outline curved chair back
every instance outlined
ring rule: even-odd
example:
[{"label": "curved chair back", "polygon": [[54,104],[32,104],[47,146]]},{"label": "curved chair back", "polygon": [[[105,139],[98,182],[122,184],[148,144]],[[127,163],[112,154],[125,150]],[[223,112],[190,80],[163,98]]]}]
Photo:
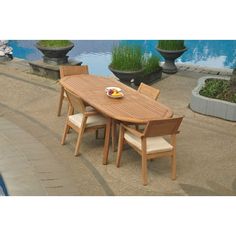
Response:
[{"label": "curved chair back", "polygon": [[74,110],[80,111],[79,112],[84,114],[84,113],[86,110],[85,105],[82,99],[70,91],[66,89],[65,90],[66,94],[70,105],[73,109]]},{"label": "curved chair back", "polygon": [[141,83],[138,89],[138,93],[139,91],[140,93],[145,95],[155,100],[157,100],[157,98],[158,98],[160,94],[160,90],[156,88],[154,88],[150,86],[143,83]]},{"label": "curved chair back", "polygon": [[65,75],[66,76],[81,74],[89,74],[88,66],[86,65],[82,65],[84,66],[60,66],[60,76],[62,79]]},{"label": "curved chair back", "polygon": [[144,136],[149,137],[162,136],[166,135],[177,134],[178,133],[178,129],[183,119],[183,117],[176,117],[178,118],[174,118],[159,120],[149,121],[144,131]]}]

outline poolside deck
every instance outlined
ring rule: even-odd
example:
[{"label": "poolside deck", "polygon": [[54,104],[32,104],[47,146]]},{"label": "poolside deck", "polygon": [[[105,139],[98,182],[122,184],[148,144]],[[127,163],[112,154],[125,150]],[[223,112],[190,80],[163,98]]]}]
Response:
[{"label": "poolside deck", "polygon": [[28,64],[23,60],[15,59],[11,62],[0,64],[0,171],[6,183],[10,195],[97,195],[214,195],[236,195],[236,123],[202,115],[192,112],[188,107],[192,90],[196,85],[198,77],[208,74],[230,74],[230,70],[209,70],[203,68],[179,65],[180,71],[173,75],[163,75],[163,79],[153,85],[161,90],[160,101],[173,109],[175,114],[186,115],[181,127],[181,133],[177,140],[177,181],[170,180],[170,160],[163,158],[149,163],[149,185],[145,187],[141,185],[141,176],[140,171],[141,165],[139,156],[131,149],[125,150],[123,154],[122,165],[118,170],[115,166],[116,153],[110,152],[109,165],[102,165],[103,140],[95,140],[93,134],[86,134],[81,147],[82,156],[77,157],[73,156],[76,134],[72,132],[65,146],[61,146],[60,142],[65,120],[66,107],[64,106],[61,118],[56,116],[59,91],[59,85],[56,81],[30,74]]}]

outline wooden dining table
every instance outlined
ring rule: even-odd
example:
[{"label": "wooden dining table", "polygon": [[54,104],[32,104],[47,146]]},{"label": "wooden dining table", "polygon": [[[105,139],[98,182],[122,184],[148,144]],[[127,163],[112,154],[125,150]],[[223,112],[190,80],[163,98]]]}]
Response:
[{"label": "wooden dining table", "polygon": [[[134,123],[138,124],[142,123],[146,123],[151,120],[163,119],[172,117],[173,113],[170,108],[140,93],[134,89],[112,78],[108,78],[92,75],[82,74],[80,75],[73,75],[64,77],[60,80],[60,84],[65,88],[77,95],[86,103],[93,107],[107,118],[104,146],[103,157],[103,164],[107,164],[109,152],[109,143],[111,131],[112,120],[129,123]],[[107,95],[105,91],[106,87],[119,87],[125,95],[121,98],[112,98]]]}]

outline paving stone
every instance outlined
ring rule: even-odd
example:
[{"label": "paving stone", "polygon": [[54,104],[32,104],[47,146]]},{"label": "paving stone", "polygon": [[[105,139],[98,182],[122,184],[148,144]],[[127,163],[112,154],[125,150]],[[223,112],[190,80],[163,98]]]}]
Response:
[{"label": "paving stone", "polygon": [[84,195],[80,193],[79,190],[75,189],[67,188],[63,186],[59,186],[57,187],[52,188],[48,187],[46,188],[47,194],[51,196],[79,196]]},{"label": "paving stone", "polygon": [[12,158],[9,158],[1,160],[0,161],[0,172],[4,172],[10,170],[16,170],[20,169],[23,170],[24,168],[28,168],[30,165],[31,164],[27,162],[27,160],[21,157],[22,158],[16,157]]},{"label": "paving stone", "polygon": [[[211,188],[206,184],[210,180],[219,183],[230,189],[235,177],[236,162],[235,157],[236,127],[235,123],[201,115],[193,112],[188,107],[192,90],[196,85],[198,78],[209,72],[209,68],[199,67],[192,67],[188,65],[183,65],[178,73],[173,75],[163,74],[163,79],[151,86],[161,89],[160,102],[170,107],[176,115],[185,115],[180,134],[177,138],[177,181],[170,181],[170,161],[163,158],[148,164],[150,181],[148,187],[143,187],[141,183],[141,168],[140,157],[131,149],[124,150],[121,168],[117,169],[115,165],[116,153],[110,152],[109,165],[105,166],[101,164],[103,141],[94,140],[94,135],[85,135],[81,149],[83,155],[77,158],[73,155],[76,136],[75,132],[70,134],[66,145],[61,146],[60,141],[66,115],[66,105],[64,104],[61,118],[56,115],[60,86],[51,80],[25,73],[18,65],[15,71],[13,64],[9,65],[0,65],[0,92],[1,96],[0,107],[0,157],[0,169],[10,191],[10,195],[20,195],[87,196],[120,195],[124,196],[139,195],[194,195],[194,187],[207,188]],[[182,188],[188,184],[193,187]],[[215,147],[221,147],[221,152]]]},{"label": "paving stone", "polygon": [[40,196],[47,195],[47,194],[44,188],[43,188],[35,175],[21,175],[23,176],[11,177],[5,178],[6,184],[8,188],[10,195],[19,196],[25,196],[23,195],[32,196]]}]

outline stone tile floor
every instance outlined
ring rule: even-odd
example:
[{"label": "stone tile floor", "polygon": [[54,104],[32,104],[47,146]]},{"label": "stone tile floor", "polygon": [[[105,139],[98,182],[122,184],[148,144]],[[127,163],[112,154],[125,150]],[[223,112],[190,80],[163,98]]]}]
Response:
[{"label": "stone tile floor", "polygon": [[[26,62],[16,59],[7,63],[0,63],[0,170],[8,188],[10,195],[35,195],[39,196],[46,195],[82,195],[86,196],[123,195],[236,195],[236,124],[212,117],[208,117],[192,112],[188,107],[192,89],[196,86],[197,80],[201,76],[210,73],[205,69],[190,69],[182,66],[176,75],[163,75],[163,79],[152,85],[161,89],[160,101],[173,109],[175,114],[185,116],[181,129],[181,133],[177,139],[177,181],[170,181],[170,160],[163,158],[149,163],[149,185],[145,187],[141,185],[141,178],[140,171],[141,165],[139,156],[131,149],[126,149],[123,154],[122,165],[118,170],[115,166],[116,153],[110,153],[108,166],[102,165],[103,139],[96,140],[93,134],[86,134],[81,149],[82,155],[78,157],[73,156],[76,134],[72,131],[65,146],[60,146],[60,140],[64,125],[66,112],[66,108],[64,104],[62,116],[57,118],[56,114],[59,92],[59,86],[56,81],[32,75]],[[227,71],[223,73],[231,73]]]}]

